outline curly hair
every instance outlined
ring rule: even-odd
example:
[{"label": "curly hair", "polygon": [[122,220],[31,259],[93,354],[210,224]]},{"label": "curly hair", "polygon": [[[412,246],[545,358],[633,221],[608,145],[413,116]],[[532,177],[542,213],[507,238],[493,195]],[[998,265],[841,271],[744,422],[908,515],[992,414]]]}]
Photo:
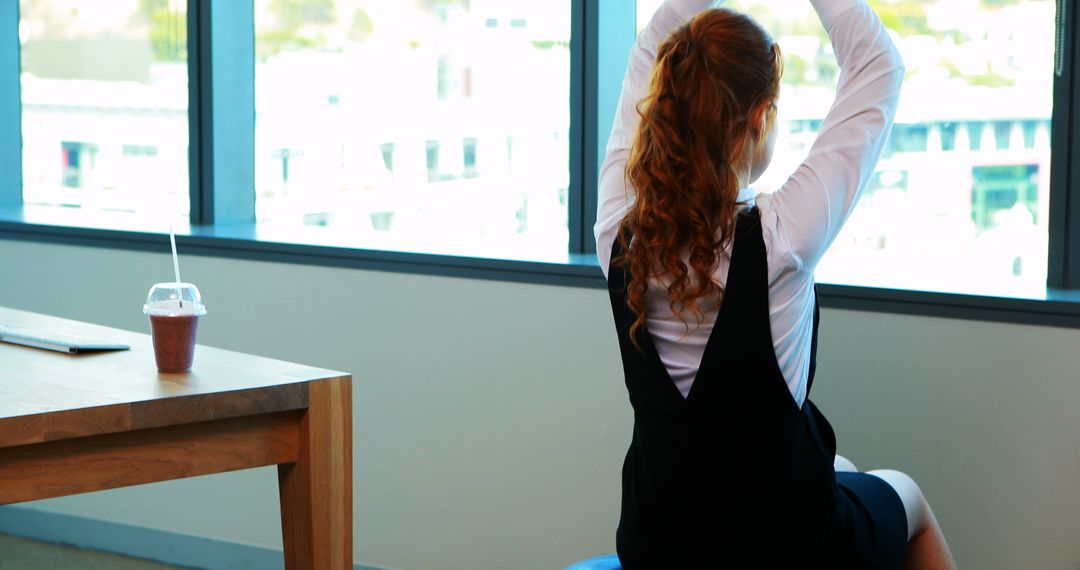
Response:
[{"label": "curly hair", "polygon": [[782,66],[780,49],[765,31],[751,18],[728,9],[713,9],[702,12],[671,34],[659,47],[648,95],[638,104],[640,122],[626,168],[627,181],[637,197],[621,223],[618,239],[624,253],[615,261],[628,269],[630,279],[627,288],[628,306],[637,317],[629,332],[634,344],[646,318],[646,294],[651,278],[665,279],[672,312],[689,328],[687,313],[694,316],[699,327],[705,315],[698,300],[723,296],[723,286],[712,277],[723,251],[733,238],[741,179],[750,172],[752,152],[760,152],[774,120]]}]

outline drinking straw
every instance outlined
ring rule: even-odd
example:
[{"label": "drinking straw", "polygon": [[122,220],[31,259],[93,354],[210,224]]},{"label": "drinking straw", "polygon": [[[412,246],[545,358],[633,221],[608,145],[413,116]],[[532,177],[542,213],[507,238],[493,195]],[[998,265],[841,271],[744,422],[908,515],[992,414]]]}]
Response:
[{"label": "drinking straw", "polygon": [[179,308],[183,307],[182,301],[181,282],[175,238],[175,234],[172,225],[170,225],[170,239],[176,284],[177,296],[179,303]]}]

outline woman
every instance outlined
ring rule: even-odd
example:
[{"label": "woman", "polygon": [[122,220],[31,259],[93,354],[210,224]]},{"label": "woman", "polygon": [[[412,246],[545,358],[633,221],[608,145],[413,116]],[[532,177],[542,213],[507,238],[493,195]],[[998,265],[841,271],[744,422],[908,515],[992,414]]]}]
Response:
[{"label": "woman", "polygon": [[953,560],[929,505],[912,479],[894,470],[857,473],[851,463],[836,454],[832,428],[807,398],[813,380],[818,317],[813,271],[871,177],[893,120],[905,69],[893,42],[865,0],[810,0],[831,38],[841,72],[836,99],[805,162],[776,193],[756,196],[746,189],[769,165],[773,149],[782,59],[778,48],[753,20],[703,0],[666,0],[640,35],[633,50],[601,176],[596,238],[601,265],[607,275],[629,396],[635,415],[633,439],[624,463],[622,513],[617,536],[618,555],[625,568],[953,568]]}]

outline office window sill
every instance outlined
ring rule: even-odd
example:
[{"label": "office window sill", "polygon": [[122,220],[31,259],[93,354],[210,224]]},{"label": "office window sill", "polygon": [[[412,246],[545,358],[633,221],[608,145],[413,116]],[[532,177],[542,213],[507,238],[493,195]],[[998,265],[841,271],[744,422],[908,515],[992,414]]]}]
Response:
[{"label": "office window sill", "polygon": [[[247,223],[205,226],[175,225],[174,229],[182,254],[445,276],[580,287],[603,288],[605,284],[596,256],[564,254],[521,258],[500,257],[495,251],[485,257],[454,254],[450,248],[441,253],[378,250],[345,233],[328,231],[324,229]],[[77,209],[26,206],[22,207],[0,207],[0,238],[96,247],[161,252],[169,252],[167,225],[124,213],[102,213],[89,217]]]},{"label": "office window sill", "polygon": [[[460,255],[368,249],[347,235],[313,229],[258,226],[254,223],[191,227],[185,224],[174,228],[183,254],[440,276],[601,289],[607,286],[594,255],[566,255],[541,258],[476,257]],[[822,307],[911,315],[1075,328],[1080,328],[1080,291],[1053,290],[998,291],[988,294],[867,287],[822,283],[818,288]],[[0,207],[0,239],[17,240],[142,251],[168,252],[168,229],[127,214],[96,216],[92,222],[79,212],[56,208],[27,207]]]}]

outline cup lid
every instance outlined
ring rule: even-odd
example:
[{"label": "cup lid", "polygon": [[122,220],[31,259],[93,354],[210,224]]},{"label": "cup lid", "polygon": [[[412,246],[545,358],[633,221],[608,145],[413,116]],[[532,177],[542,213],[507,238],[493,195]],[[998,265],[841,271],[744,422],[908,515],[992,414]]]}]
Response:
[{"label": "cup lid", "polygon": [[153,316],[175,316],[194,315],[198,316],[205,315],[207,311],[202,301],[201,295],[197,287],[190,283],[167,282],[153,285],[148,293],[146,303],[142,309],[145,314]]}]

